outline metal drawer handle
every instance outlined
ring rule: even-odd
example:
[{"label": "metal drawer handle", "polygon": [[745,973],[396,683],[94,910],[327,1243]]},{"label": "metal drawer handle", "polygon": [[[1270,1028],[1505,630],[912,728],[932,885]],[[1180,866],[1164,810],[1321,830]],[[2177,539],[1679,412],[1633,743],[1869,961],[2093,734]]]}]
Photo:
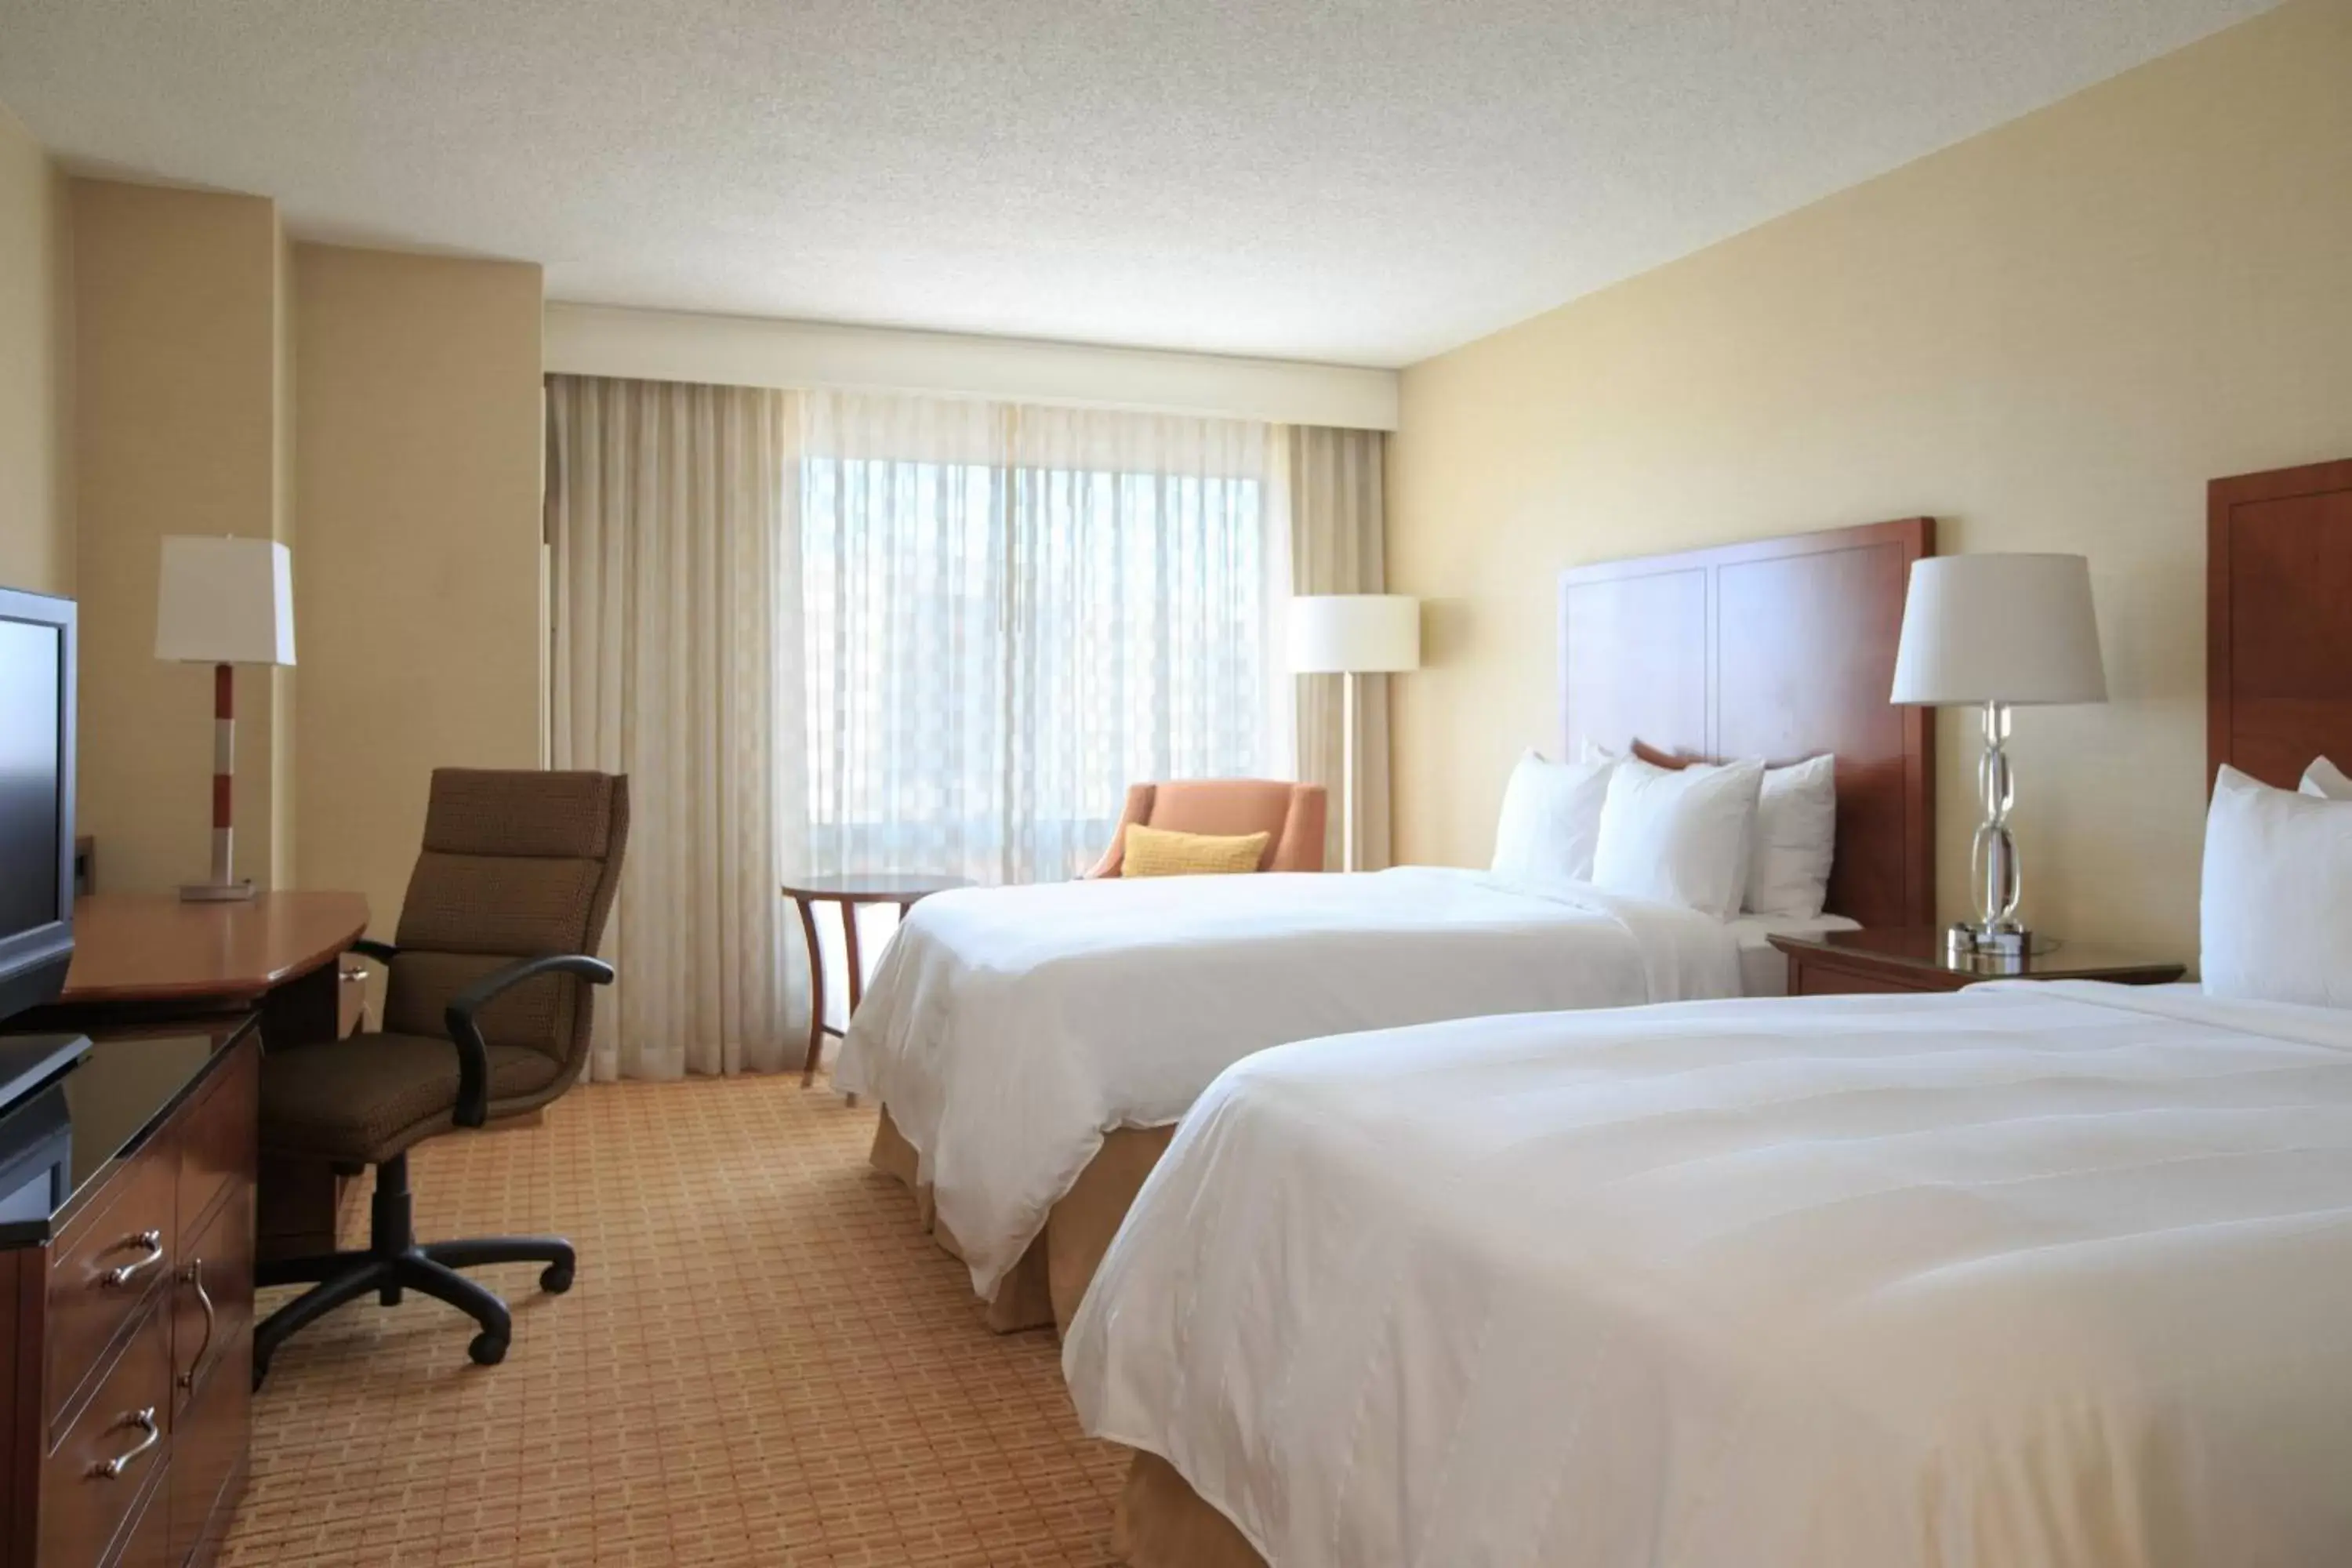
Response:
[{"label": "metal drawer handle", "polygon": [[141,1441],[119,1456],[93,1463],[87,1473],[93,1479],[111,1479],[120,1478],[131,1463],[157,1445],[162,1437],[155,1407],[148,1407],[119,1420],[109,1430],[136,1428],[143,1431],[145,1435]]},{"label": "metal drawer handle", "polygon": [[100,1277],[102,1288],[118,1289],[125,1286],[144,1270],[161,1263],[164,1256],[161,1231],[152,1228],[117,1244],[117,1248],[127,1246],[145,1248],[149,1256],[106,1271]]},{"label": "metal drawer handle", "polygon": [[215,1305],[205,1286],[202,1277],[203,1260],[199,1258],[189,1264],[182,1272],[182,1279],[193,1285],[204,1313],[205,1322],[204,1339],[188,1363],[187,1370],[179,1374],[178,1383],[183,1391],[194,1388],[197,1373],[209,1351],[215,1334],[216,1321]]}]

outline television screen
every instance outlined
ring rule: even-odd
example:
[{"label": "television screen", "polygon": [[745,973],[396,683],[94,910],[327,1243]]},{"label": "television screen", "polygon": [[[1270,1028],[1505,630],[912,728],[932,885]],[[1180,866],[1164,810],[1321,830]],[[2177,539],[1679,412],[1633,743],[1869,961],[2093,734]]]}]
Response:
[{"label": "television screen", "polygon": [[0,941],[58,921],[60,908],[58,845],[61,832],[60,669],[65,632],[60,626],[0,618]]}]

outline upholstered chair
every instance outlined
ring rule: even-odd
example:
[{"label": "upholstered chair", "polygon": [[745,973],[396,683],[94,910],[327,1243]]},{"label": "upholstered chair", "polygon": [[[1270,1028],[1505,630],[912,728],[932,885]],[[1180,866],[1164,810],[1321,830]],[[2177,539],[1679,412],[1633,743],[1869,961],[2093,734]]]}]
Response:
[{"label": "upholstered chair", "polygon": [[1088,879],[1118,877],[1124,862],[1125,827],[1135,823],[1173,832],[1234,837],[1265,831],[1270,838],[1258,868],[1260,871],[1320,871],[1323,868],[1327,810],[1326,791],[1322,785],[1279,781],[1228,779],[1133,784],[1129,789],[1118,832],[1102,858],[1085,874]]},{"label": "upholstered chair", "polygon": [[282,1342],[330,1310],[372,1291],[387,1306],[412,1288],[462,1310],[479,1326],[468,1352],[482,1365],[502,1361],[510,1339],[510,1313],[499,1297],[457,1270],[483,1264],[540,1262],[541,1289],[560,1294],[573,1282],[574,1248],[560,1237],[508,1237],[417,1243],[413,1231],[406,1152],[419,1141],[530,1111],[557,1098],[580,1079],[590,1041],[592,985],[610,983],[614,971],[593,956],[619,881],[629,822],[626,778],[594,773],[439,771],[433,774],[422,852],[410,880],[393,944],[363,941],[355,951],[387,966],[383,1030],[271,1051],[262,1062],[259,1142],[264,1153],[377,1169],[367,1248],[259,1264],[257,1283],[313,1285],[257,1327],[252,1360],[257,1386]]}]

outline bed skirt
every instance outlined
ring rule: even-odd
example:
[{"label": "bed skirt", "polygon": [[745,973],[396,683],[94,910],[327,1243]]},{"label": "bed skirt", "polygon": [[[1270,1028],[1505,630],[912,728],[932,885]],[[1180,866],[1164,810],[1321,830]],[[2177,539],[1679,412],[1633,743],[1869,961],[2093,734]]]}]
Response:
[{"label": "bed skirt", "polygon": [[[1050,1211],[1045,1230],[1033,1242],[989,1304],[985,1321],[993,1331],[1006,1333],[1049,1326],[1065,1332],[1094,1274],[1140,1186],[1170,1143],[1175,1129],[1171,1127],[1111,1131],[1072,1188]],[[882,1109],[868,1163],[908,1185],[915,1195],[919,1218],[942,1248],[961,1259],[964,1254],[950,1230],[939,1222],[931,1187],[917,1181],[918,1153],[896,1127],[886,1104]]]},{"label": "bed skirt", "polygon": [[1118,1506],[1114,1547],[1129,1568],[1268,1568],[1265,1563],[1234,1524],[1202,1500],[1175,1468],[1155,1454],[1136,1451]]}]

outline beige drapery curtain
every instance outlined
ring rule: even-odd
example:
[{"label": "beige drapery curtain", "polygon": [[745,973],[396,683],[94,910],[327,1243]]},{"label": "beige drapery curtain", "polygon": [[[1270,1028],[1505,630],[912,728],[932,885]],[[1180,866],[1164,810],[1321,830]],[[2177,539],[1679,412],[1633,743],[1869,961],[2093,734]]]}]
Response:
[{"label": "beige drapery curtain", "polygon": [[[1288,512],[1292,595],[1384,593],[1384,437],[1378,431],[1280,426],[1273,434],[1275,483],[1269,503]],[[1389,726],[1388,676],[1361,676],[1355,792],[1359,867],[1376,870],[1390,864]],[[1343,755],[1341,675],[1293,676],[1297,777],[1332,790],[1326,864],[1334,869],[1344,863],[1338,795]]]},{"label": "beige drapery curtain", "polygon": [[796,637],[800,567],[793,464],[799,420],[793,395],[777,391],[557,375],[548,378],[548,400],[553,766],[627,773],[634,810],[630,846],[604,947],[620,977],[597,1009],[590,1073],[599,1080],[779,1069],[800,1062],[807,1003],[804,960],[780,899],[783,816],[797,810],[803,672]]}]

